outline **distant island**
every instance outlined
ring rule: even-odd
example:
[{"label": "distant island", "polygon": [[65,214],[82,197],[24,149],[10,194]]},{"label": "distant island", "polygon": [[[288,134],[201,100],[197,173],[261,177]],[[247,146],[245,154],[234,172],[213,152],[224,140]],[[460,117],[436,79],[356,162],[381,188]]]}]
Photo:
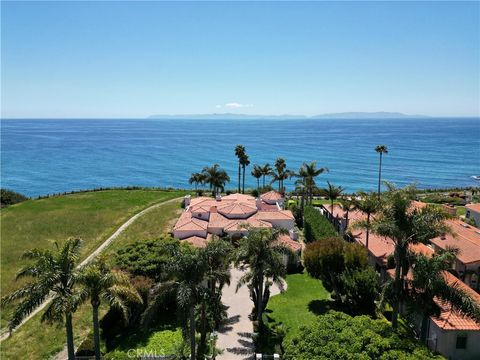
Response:
[{"label": "distant island", "polygon": [[251,115],[247,114],[225,113],[199,114],[187,114],[167,115],[163,114],[159,115],[152,115],[147,118],[151,119],[223,119],[221,120],[230,119],[275,119],[279,120],[281,119],[285,120],[292,119],[401,119],[410,118],[414,119],[423,118],[427,118],[430,116],[415,114],[416,115],[411,115],[398,112],[342,112],[340,113],[335,113],[321,114],[312,116],[298,115],[292,115],[288,114],[282,115]]}]

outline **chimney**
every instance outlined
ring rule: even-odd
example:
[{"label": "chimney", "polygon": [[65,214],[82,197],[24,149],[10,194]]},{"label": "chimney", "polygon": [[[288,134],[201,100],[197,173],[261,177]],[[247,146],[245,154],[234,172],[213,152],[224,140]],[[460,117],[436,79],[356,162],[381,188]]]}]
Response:
[{"label": "chimney", "polygon": [[221,201],[221,195],[220,194],[216,194],[216,201]]},{"label": "chimney", "polygon": [[297,232],[293,229],[291,229],[290,231],[289,229],[289,234],[291,239],[293,240],[297,240],[298,234],[297,236]]},{"label": "chimney", "polygon": [[262,201],[260,197],[256,198],[256,206],[259,211],[261,209]]},{"label": "chimney", "polygon": [[184,198],[184,202],[185,208],[189,206],[190,204],[191,199],[191,195],[186,195]]}]

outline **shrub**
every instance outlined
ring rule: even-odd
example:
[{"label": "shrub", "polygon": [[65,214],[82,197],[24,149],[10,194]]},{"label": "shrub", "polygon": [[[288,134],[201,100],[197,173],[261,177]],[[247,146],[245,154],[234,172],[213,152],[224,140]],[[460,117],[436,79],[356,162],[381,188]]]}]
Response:
[{"label": "shrub", "polygon": [[25,201],[29,199],[29,198],[19,193],[15,192],[11,190],[5,189],[1,188],[3,189],[0,189],[0,204],[2,208],[11,205]]},{"label": "shrub", "polygon": [[324,315],[319,316],[317,320],[308,326],[303,326],[297,335],[284,342],[285,350],[284,359],[289,360],[334,359],[371,359],[388,360],[392,359],[415,360],[440,359],[442,357],[435,357],[424,345],[405,334],[398,334],[392,329],[390,324],[383,320],[374,320],[365,315],[353,317],[343,313],[331,311]]},{"label": "shrub", "polygon": [[134,275],[146,276],[156,280],[161,280],[165,272],[166,263],[172,256],[175,250],[180,246],[180,242],[165,234],[161,239],[136,242],[128,245],[116,252],[115,262],[116,266]]},{"label": "shrub", "polygon": [[317,240],[321,240],[328,237],[336,236],[337,232],[331,223],[317,210],[310,206],[306,206],[304,212],[304,230],[305,240],[307,243],[312,242]]},{"label": "shrub", "polygon": [[256,198],[258,198],[259,194],[259,191],[256,189],[255,189],[251,191],[251,195]]},{"label": "shrub", "polygon": [[374,315],[376,306],[375,301],[379,292],[379,281],[377,273],[370,267],[366,267],[362,269],[344,271],[341,276],[341,282],[342,292],[345,297],[345,301],[350,310],[355,314],[367,314]]},{"label": "shrub", "polygon": [[116,350],[117,351],[110,352],[106,354],[103,358],[105,360],[134,360],[139,358],[131,354],[129,354],[125,352]]}]

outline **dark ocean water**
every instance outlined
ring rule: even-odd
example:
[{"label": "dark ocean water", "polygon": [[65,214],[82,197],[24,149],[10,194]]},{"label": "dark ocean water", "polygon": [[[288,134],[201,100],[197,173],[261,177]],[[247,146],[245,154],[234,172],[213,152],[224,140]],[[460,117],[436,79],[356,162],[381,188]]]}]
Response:
[{"label": "dark ocean water", "polygon": [[[237,144],[245,145],[252,164],[274,163],[277,156],[285,157],[289,169],[298,169],[302,162],[317,161],[319,166],[329,167],[330,172],[317,180],[322,187],[328,180],[351,191],[360,190],[376,190],[378,156],[373,149],[378,144],[387,144],[390,153],[384,157],[383,178],[401,186],[415,181],[422,188],[480,185],[480,181],[472,180],[471,175],[480,175],[480,119],[429,119],[371,120],[152,120],[1,120],[1,185],[31,196],[98,187],[138,185],[144,186],[189,187],[188,180],[190,173],[201,170],[203,166],[218,163],[227,170],[232,179],[229,187],[236,188],[236,159],[233,148]],[[254,186],[255,180],[248,175],[248,186]]]}]

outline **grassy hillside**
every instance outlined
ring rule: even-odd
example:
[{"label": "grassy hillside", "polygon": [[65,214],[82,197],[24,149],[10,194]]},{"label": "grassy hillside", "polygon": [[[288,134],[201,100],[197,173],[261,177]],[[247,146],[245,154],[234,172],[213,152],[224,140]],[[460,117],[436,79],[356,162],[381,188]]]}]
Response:
[{"label": "grassy hillside", "polygon": [[[113,190],[104,192],[84,193],[28,202],[8,208],[8,212],[2,212],[2,287],[13,289],[12,284],[5,283],[4,272],[12,278],[20,265],[13,255],[6,256],[5,248],[13,249],[14,242],[21,242],[22,249],[14,249],[19,257],[23,251],[33,246],[24,238],[30,239],[35,246],[50,246],[53,240],[62,240],[68,236],[81,235],[85,242],[83,250],[84,257],[100,244],[131,216],[152,204],[183,196],[184,192],[172,192],[141,190]],[[47,359],[63,349],[65,342],[65,332],[63,327],[50,326],[40,323],[40,315],[37,315],[1,344],[1,358],[20,359],[27,352],[30,359]],[[180,200],[160,206],[136,220],[106,251],[114,252],[120,245],[145,238],[154,238],[167,229],[178,214]],[[84,306],[75,313],[74,324],[74,332],[77,345],[87,335],[91,328],[91,307]],[[16,269],[8,269],[3,261],[10,261],[9,266]],[[4,239],[4,232],[9,236]]]},{"label": "grassy hillside", "polygon": [[[2,210],[0,214],[1,226],[1,294],[7,294],[20,285],[14,281],[15,275],[19,268],[26,263],[20,259],[24,251],[35,247],[42,248],[51,248],[55,241],[61,242],[72,236],[80,236],[84,241],[82,248],[82,259],[91,253],[123,223],[136,213],[152,204],[185,195],[183,191],[131,190],[109,190],[96,192],[88,192],[36,200],[30,200],[14,205]],[[2,328],[5,323],[2,315]]]}]

